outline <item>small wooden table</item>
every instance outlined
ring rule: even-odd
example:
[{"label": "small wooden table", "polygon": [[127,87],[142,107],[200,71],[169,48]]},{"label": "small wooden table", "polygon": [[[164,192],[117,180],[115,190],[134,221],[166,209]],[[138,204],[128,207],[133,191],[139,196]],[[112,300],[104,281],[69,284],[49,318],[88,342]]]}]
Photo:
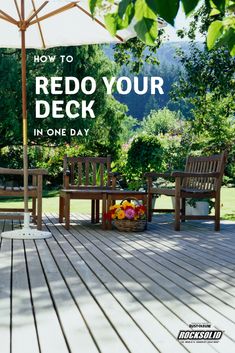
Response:
[{"label": "small wooden table", "polygon": [[111,205],[115,204],[115,201],[119,200],[128,199],[132,199],[134,198],[138,200],[141,200],[147,211],[147,193],[143,191],[139,191],[121,190],[108,190],[104,192],[103,193],[103,202],[102,213],[103,211],[102,218],[102,225],[104,230],[110,230],[112,227],[112,221],[110,220],[104,220],[104,214],[107,213]]}]

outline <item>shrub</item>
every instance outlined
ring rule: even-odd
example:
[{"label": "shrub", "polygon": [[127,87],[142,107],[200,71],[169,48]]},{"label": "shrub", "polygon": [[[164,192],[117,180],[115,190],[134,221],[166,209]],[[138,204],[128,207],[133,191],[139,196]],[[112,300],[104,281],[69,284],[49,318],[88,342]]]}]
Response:
[{"label": "shrub", "polygon": [[158,135],[162,134],[163,135],[168,133],[173,134],[179,133],[180,129],[181,131],[182,124],[180,120],[180,113],[171,111],[166,108],[164,108],[160,110],[152,110],[148,116],[144,118],[141,124],[141,130],[146,133],[149,134],[154,135]]},{"label": "shrub", "polygon": [[143,178],[143,174],[148,171],[161,171],[163,167],[163,157],[162,159],[163,152],[163,148],[161,142],[159,138],[155,136],[149,136],[144,134],[138,136],[133,140],[129,150],[128,149],[127,157],[126,172],[128,181],[131,182],[131,186],[136,189],[140,188],[141,183],[139,181]]}]

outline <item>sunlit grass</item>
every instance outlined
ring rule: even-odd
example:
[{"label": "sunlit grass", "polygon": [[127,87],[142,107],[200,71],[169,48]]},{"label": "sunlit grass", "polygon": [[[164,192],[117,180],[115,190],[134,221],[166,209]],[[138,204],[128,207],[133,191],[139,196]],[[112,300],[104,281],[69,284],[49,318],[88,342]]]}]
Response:
[{"label": "sunlit grass", "polygon": [[[235,220],[235,188],[231,188],[223,187],[222,189],[221,206],[221,218],[228,220]],[[59,191],[53,191],[45,192],[43,198],[43,212],[47,212],[58,213],[59,209]],[[84,213],[90,212],[91,208],[91,202],[88,200],[71,200],[71,212],[75,212]],[[0,207],[7,208],[7,207],[12,208],[23,207],[22,199],[3,199],[3,197],[0,201]],[[162,196],[156,200],[156,208],[172,208],[171,197]]]}]

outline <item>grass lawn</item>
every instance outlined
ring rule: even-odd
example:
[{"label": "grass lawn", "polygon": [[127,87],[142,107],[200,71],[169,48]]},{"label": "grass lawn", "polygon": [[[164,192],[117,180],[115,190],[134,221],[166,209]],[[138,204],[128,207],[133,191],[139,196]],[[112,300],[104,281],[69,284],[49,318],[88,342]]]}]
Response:
[{"label": "grass lawn", "polygon": [[[234,220],[235,222],[235,188],[222,187],[221,198],[221,218],[223,219],[230,220]],[[157,198],[158,206],[156,207],[163,208],[171,208],[172,206],[171,202],[171,198],[166,196],[163,196],[158,199]],[[214,210],[215,209],[212,209],[212,214]]]},{"label": "grass lawn", "polygon": [[[224,187],[222,188],[221,209],[221,215],[222,219],[233,220],[235,221],[235,188],[230,188]],[[56,191],[44,193],[43,202],[43,212],[54,212],[58,213],[59,201],[58,192]],[[71,212],[76,212],[85,213],[90,212],[91,206],[91,202],[86,200],[77,201],[79,200],[73,200],[71,203]],[[3,199],[3,197],[0,201],[0,208],[13,207],[11,208],[23,207],[23,202],[19,199]],[[172,208],[171,202],[171,198],[162,196],[157,200],[158,206],[156,207],[163,208]]]}]

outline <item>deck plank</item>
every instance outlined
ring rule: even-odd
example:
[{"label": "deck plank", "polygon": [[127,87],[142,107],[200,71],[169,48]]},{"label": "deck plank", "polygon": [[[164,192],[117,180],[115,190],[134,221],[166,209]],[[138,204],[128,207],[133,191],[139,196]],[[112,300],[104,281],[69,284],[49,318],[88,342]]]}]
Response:
[{"label": "deck plank", "polygon": [[[72,215],[72,227],[68,232],[58,221],[57,215],[49,214],[44,216],[44,229],[49,229],[54,237],[45,241],[25,241],[0,239],[0,351],[4,353],[119,353],[156,353],[183,352],[198,353],[199,344],[178,343],[177,338],[179,330],[188,329],[188,325],[192,323],[210,322],[212,326],[224,330],[224,336],[219,344],[200,344],[201,353],[232,352],[235,348],[235,257],[235,222],[222,222],[221,232],[214,232],[212,224],[204,222],[187,222],[183,224],[181,232],[174,232],[171,217],[156,214],[146,233],[122,233],[114,230],[103,232],[99,226],[91,225],[88,215]],[[0,221],[0,231],[11,229],[12,221]],[[19,221],[15,221],[13,227],[19,227]]]},{"label": "deck plank", "polygon": [[138,251],[136,247],[128,240],[128,242],[120,242],[120,237],[118,243],[116,240],[115,235],[107,240],[102,234],[99,234],[99,239],[101,239],[116,252],[118,253],[130,263],[155,281],[158,281],[157,274],[159,273],[176,285],[186,290],[192,295],[196,296],[204,303],[205,287],[207,292],[207,297],[206,304],[213,308],[214,307],[230,320],[234,320],[235,316],[234,306],[235,308],[235,297],[228,295],[226,296],[223,291],[219,292],[219,289],[211,285],[211,287],[205,282],[198,284],[197,279],[193,278],[193,275],[188,275],[187,271],[183,269],[177,269],[176,265],[172,273],[172,265],[158,258],[154,252],[152,255],[148,249],[148,256],[142,252]]},{"label": "deck plank", "polygon": [[[215,286],[217,292],[217,288],[221,289],[223,293],[227,293],[235,297],[235,288],[231,287],[229,283],[220,278],[220,274],[216,276],[208,272],[199,265],[196,265],[196,263],[190,263],[189,258],[181,258],[178,251],[173,245],[172,247],[162,241],[157,239],[154,234],[151,238],[146,236],[144,242],[141,237],[134,235],[130,236],[134,241],[133,246],[140,251],[147,254],[151,259],[152,253],[159,256],[159,261],[170,265],[171,267],[176,265],[176,271],[178,267],[184,270],[187,276],[192,280],[195,276],[204,282],[204,281]],[[153,260],[157,261],[156,260],[155,255]]]},{"label": "deck plank", "polygon": [[37,333],[34,319],[32,303],[31,302],[31,292],[30,294],[28,279],[25,261],[24,249],[23,240],[13,240],[13,253],[12,276],[12,346],[12,353],[33,353],[40,353],[37,336]]},{"label": "deck plank", "polygon": [[[12,253],[11,249],[12,245],[11,241],[5,239],[1,239],[0,262],[0,342],[2,352],[10,353],[11,339],[11,261]],[[0,233],[3,230],[9,230],[4,227],[4,221],[0,221]]]},{"label": "deck plank", "polygon": [[[218,275],[218,277],[222,279],[228,283],[235,285],[235,276],[234,271],[225,267],[221,264],[217,263],[216,258],[216,252],[211,260],[203,253],[197,252],[189,245],[185,242],[182,243],[181,239],[178,239],[176,232],[175,239],[170,236],[169,240],[169,231],[160,229],[158,229],[156,234],[152,232],[146,234],[147,239],[148,238],[159,240],[157,238],[161,239],[161,242],[172,249],[173,252],[175,248],[181,259],[186,259],[189,263],[194,264],[201,269],[203,269],[213,275]],[[187,232],[187,237],[189,233],[192,237],[194,233]],[[172,231],[173,235],[174,233],[173,229]]]},{"label": "deck plank", "polygon": [[[86,281],[87,285],[95,296],[114,325],[118,331],[120,336],[125,342],[130,351],[135,353],[142,352],[143,348],[144,346],[147,352],[157,352],[157,350],[141,330],[131,318],[128,312],[124,309],[107,288],[108,282],[107,273],[103,272],[104,271],[98,267],[98,262],[94,263],[94,258],[90,256],[89,252],[84,249],[79,242],[70,237],[70,232],[63,230],[63,235],[67,237],[68,237],[74,248],[78,250],[77,255],[82,258],[85,264],[90,264],[80,269],[80,274]],[[103,275],[102,280],[100,280],[100,275]],[[63,244],[64,239],[61,240]],[[58,232],[57,234],[57,240],[58,238]]]},{"label": "deck plank", "polygon": [[[139,281],[146,288],[151,287],[151,293],[157,297],[155,299],[168,301],[167,302],[168,307],[180,317],[187,322],[200,322],[205,320],[205,317],[215,324],[219,327],[221,325],[226,327],[229,332],[229,336],[234,338],[234,330],[235,326],[222,315],[218,313],[211,307],[206,304],[201,303],[197,297],[193,296],[193,297],[186,293],[183,288],[176,285],[176,282],[169,281],[159,273],[155,277],[155,282],[151,281],[151,276],[146,281],[146,275],[150,274],[155,271],[153,269],[145,271],[142,275],[137,268],[129,265],[131,264],[125,264],[125,258],[118,257],[112,252],[110,248],[107,250],[100,242],[100,234],[96,236],[96,240],[95,242],[92,236],[92,241],[95,245],[94,249],[95,249],[97,253],[97,248],[101,249],[103,253],[101,258],[107,254],[115,262],[119,264],[119,267],[125,270]],[[88,231],[82,228],[82,237],[86,234],[95,236],[95,232],[89,229]],[[110,268],[111,264],[106,258],[102,261]],[[225,339],[227,344],[228,345],[233,344],[230,339]],[[173,321],[173,328],[179,327],[176,322]],[[144,269],[144,265],[143,262],[140,266],[142,272]],[[167,317],[172,322],[173,318],[168,314]],[[161,317],[163,316],[163,312],[158,309]],[[158,283],[164,283],[163,287],[158,285]],[[79,240],[81,240],[81,233],[79,236]],[[207,353],[210,348],[206,348]],[[162,296],[158,296],[160,292]],[[131,259],[132,256],[128,255]],[[110,237],[108,237],[108,242]]]},{"label": "deck plank", "polygon": [[49,248],[45,245],[45,241],[36,240],[36,245],[42,264],[47,280],[48,285],[52,294],[54,305],[56,309],[58,318],[61,324],[70,352],[74,353],[78,352],[78,341],[79,343],[79,348],[82,352],[97,353],[98,350],[91,336],[90,335],[85,323],[71,295],[70,291],[65,282],[50,252]]},{"label": "deck plank", "polygon": [[80,272],[83,267],[87,277],[88,275],[88,271],[85,263],[82,259],[78,258],[78,254],[74,250],[67,242],[63,242],[63,239],[56,228],[49,227],[55,238],[47,241],[50,249],[53,254],[58,267],[63,274],[65,280],[70,289],[73,296],[82,313],[84,320],[88,323],[89,328],[101,351],[105,353],[115,352],[118,353],[127,353],[128,351],[109,321],[108,317],[104,313],[93,295],[82,278]]},{"label": "deck plank", "polygon": [[53,352],[60,353],[67,353],[68,349],[63,334],[53,303],[50,293],[37,252],[34,241],[30,240],[25,241],[26,257],[33,302],[34,307],[41,352],[42,353],[49,353]]}]

